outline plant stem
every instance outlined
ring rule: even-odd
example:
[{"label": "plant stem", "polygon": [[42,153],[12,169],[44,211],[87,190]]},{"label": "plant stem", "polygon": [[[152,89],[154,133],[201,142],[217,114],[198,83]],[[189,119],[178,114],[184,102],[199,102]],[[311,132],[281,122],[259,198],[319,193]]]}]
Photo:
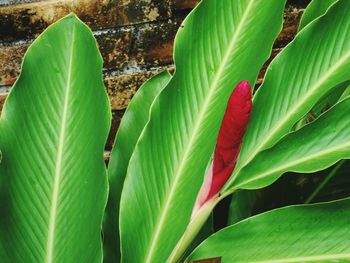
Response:
[{"label": "plant stem", "polygon": [[317,187],[305,202],[305,204],[308,204],[312,202],[312,201],[319,193],[324,187],[332,178],[338,171],[345,162],[345,160],[341,160],[324,179]]},{"label": "plant stem", "polygon": [[174,263],[178,262],[181,258],[201,229],[205,223],[216,205],[222,198],[221,197],[217,197],[209,200],[203,205],[193,217],[190,222],[181,238],[177,244],[169,258],[168,257],[167,263]]}]

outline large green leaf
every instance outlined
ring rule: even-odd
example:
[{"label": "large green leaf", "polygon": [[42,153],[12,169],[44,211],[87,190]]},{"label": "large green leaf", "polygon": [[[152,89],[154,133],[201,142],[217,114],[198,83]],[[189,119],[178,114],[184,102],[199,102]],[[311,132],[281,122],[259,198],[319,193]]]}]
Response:
[{"label": "large green leaf", "polygon": [[111,117],[108,99],[102,80],[102,59],[98,51],[96,42],[89,28],[73,15],[69,15],[53,25],[37,38],[31,46],[25,56],[20,77],[11,91],[3,109],[0,122],[0,147],[3,153],[3,159],[0,166],[0,173],[2,180],[2,187],[0,231],[0,241],[6,251],[6,256],[1,258],[2,262],[30,263],[73,262],[101,262],[102,258],[101,229],[103,213],[107,199],[107,182],[106,169],[103,158],[103,152],[110,125]]},{"label": "large green leaf", "polygon": [[[322,98],[318,102],[306,116],[298,122],[295,128],[298,129],[304,125],[314,120],[323,112],[328,108],[336,103],[342,95],[347,87],[349,86],[349,82],[347,81],[344,83],[339,84],[330,91]],[[312,22],[319,17],[325,14],[329,7],[339,0],[313,0],[307,7],[304,12],[299,26],[298,31],[302,30],[305,26]]]},{"label": "large green leaf", "polygon": [[120,225],[123,262],[165,262],[183,233],[189,221],[194,203],[205,173],[206,168],[213,151],[218,131],[229,95],[237,83],[244,79],[254,83],[260,68],[269,55],[274,40],[281,28],[284,0],[243,0],[239,1],[229,0],[203,0],[187,18],[179,30],[175,43],[175,58],[176,71],[171,81],[156,100],[152,107],[150,120],[141,136],[131,159],[121,198],[121,212]]},{"label": "large green leaf", "polygon": [[329,7],[339,0],[312,0],[310,4],[307,7],[304,12],[298,28],[299,32],[301,30],[310,23],[319,17],[325,14]]},{"label": "large green leaf", "polygon": [[131,156],[136,144],[145,125],[149,119],[149,112],[153,101],[164,88],[171,78],[169,71],[165,71],[152,78],[142,85],[129,104],[118,129],[110,159],[108,168],[109,188],[109,197],[105,214],[104,223],[104,262],[113,262],[115,263],[120,261],[119,220],[119,209],[121,193],[129,162]]},{"label": "large green leaf", "polygon": [[293,133],[287,135],[273,147],[258,154],[252,162],[242,169],[236,181],[235,188],[253,189],[268,185],[278,178],[282,174],[288,171],[306,173],[310,173],[327,168],[341,159],[350,159],[350,120],[349,116],[350,110],[350,97],[339,103],[322,115],[316,121]]},{"label": "large green leaf", "polygon": [[248,164],[258,153],[274,145],[284,135],[290,131],[296,122],[300,119],[325,95],[334,87],[350,79],[350,20],[348,15],[350,11],[350,1],[340,0],[328,10],[326,15],[321,17],[302,30],[297,36],[280,54],[270,65],[263,84],[254,98],[253,113],[245,136],[240,155],[235,171],[225,189],[234,185],[241,168]]},{"label": "large green leaf", "polygon": [[[231,224],[235,223],[251,215],[254,204],[255,197],[256,195],[255,191],[243,191],[245,190],[234,193],[230,206],[228,223]],[[342,95],[349,84],[348,82],[340,84],[319,100],[309,113],[308,113],[295,125],[294,129],[297,130],[304,126],[306,124],[314,120],[328,108],[336,103]],[[307,25],[320,16],[324,15],[329,7],[333,4],[339,0],[313,0],[304,11],[298,30],[299,31],[303,29]]]},{"label": "large green leaf", "polygon": [[350,199],[345,199],[339,201],[321,204],[293,206],[279,209],[255,216],[222,230],[210,237],[205,241],[193,252],[189,258],[191,260],[217,257],[223,257],[221,262],[268,263],[284,263],[313,262],[349,262],[350,258]]}]

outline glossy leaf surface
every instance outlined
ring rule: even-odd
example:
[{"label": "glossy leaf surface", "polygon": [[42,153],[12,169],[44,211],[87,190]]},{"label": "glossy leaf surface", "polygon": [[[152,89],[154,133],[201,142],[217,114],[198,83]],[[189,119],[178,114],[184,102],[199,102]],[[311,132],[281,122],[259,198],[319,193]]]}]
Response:
[{"label": "glossy leaf surface", "polygon": [[324,15],[331,5],[332,5],[339,0],[312,0],[310,4],[307,7],[304,12],[298,28],[299,32],[301,30],[310,23],[314,20],[323,15]]},{"label": "glossy leaf surface", "polygon": [[213,235],[205,241],[193,252],[189,258],[190,260],[217,257],[222,257],[222,262],[269,263],[330,262],[349,262],[350,258],[350,241],[349,237],[350,233],[350,199],[345,199],[339,201],[328,203],[309,205],[292,206],[275,210],[256,216],[250,218],[239,223],[224,229]]},{"label": "glossy leaf surface", "polygon": [[129,162],[131,156],[136,144],[145,125],[149,119],[149,114],[152,103],[172,77],[168,71],[164,71],[149,80],[142,85],[129,104],[120,124],[118,130],[111,155],[108,168],[109,188],[109,198],[105,214],[104,229],[104,262],[120,262],[119,220],[119,210],[121,193]]},{"label": "glossy leaf surface", "polygon": [[350,158],[350,97],[339,103],[322,115],[316,121],[293,133],[287,135],[273,147],[260,153],[252,162],[242,169],[240,175],[237,179],[236,184],[237,188],[253,189],[268,185],[274,181],[281,175],[287,171],[305,173],[309,173],[325,169],[340,160]]},{"label": "glossy leaf surface", "polygon": [[0,175],[2,179],[2,186],[0,232],[0,240],[6,252],[6,256],[1,258],[2,262],[30,263],[75,262],[101,262],[102,258],[101,229],[103,213],[107,199],[107,178],[103,155],[104,148],[111,121],[109,102],[102,80],[102,59],[98,51],[96,42],[89,28],[73,15],[69,15],[51,26],[35,40],[25,55],[21,74],[5,103],[0,122],[0,147],[3,153],[3,159],[0,165]]},{"label": "glossy leaf surface", "polygon": [[[349,82],[347,81],[344,83],[342,83],[333,88],[332,90],[317,102],[317,103],[307,115],[301,120],[296,125],[295,129],[299,129],[306,124],[311,122],[318,118],[321,113],[328,109],[336,103],[337,103],[347,87],[349,86]],[[339,0],[313,0],[307,7],[304,12],[299,25],[298,31],[302,30],[305,26],[312,22],[319,17],[325,14],[329,7]]]},{"label": "glossy leaf surface", "polygon": [[121,200],[121,215],[120,224],[123,262],[165,262],[183,233],[190,219],[192,209],[204,176],[206,167],[213,152],[220,125],[229,95],[238,82],[244,79],[254,83],[261,66],[269,56],[273,42],[281,28],[284,0],[245,0],[239,1],[225,0],[221,1],[203,0],[185,20],[177,35],[175,43],[175,58],[176,71],[170,82],[153,104],[150,121],[143,132],[131,158]]},{"label": "glossy leaf surface", "polygon": [[325,16],[321,17],[301,31],[297,36],[276,58],[270,65],[263,84],[254,97],[252,117],[246,133],[239,158],[234,173],[225,189],[233,186],[241,168],[248,164],[258,153],[274,145],[284,135],[290,131],[296,122],[302,118],[316,103],[334,87],[350,79],[350,20],[348,15],[350,11],[350,1],[341,0],[330,8]]}]

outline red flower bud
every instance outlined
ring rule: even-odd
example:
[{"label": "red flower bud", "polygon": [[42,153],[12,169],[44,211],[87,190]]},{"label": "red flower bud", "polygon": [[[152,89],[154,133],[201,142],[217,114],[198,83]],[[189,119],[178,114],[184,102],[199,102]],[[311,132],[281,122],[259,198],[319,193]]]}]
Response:
[{"label": "red flower bud", "polygon": [[252,108],[252,97],[250,85],[248,81],[242,81],[237,86],[232,93],[229,99],[224,117],[219,132],[214,154],[213,169],[213,176],[211,186],[206,200],[210,199],[213,196],[220,191],[220,190],[230,177],[236,164],[245,132],[249,122]]},{"label": "red flower bud", "polygon": [[208,200],[218,193],[230,177],[235,167],[245,132],[249,122],[252,108],[252,97],[250,85],[248,81],[241,81],[236,87],[229,98],[226,109],[219,132],[214,154],[214,159],[212,164],[211,164],[201,189],[198,195],[193,212],[194,213]]}]

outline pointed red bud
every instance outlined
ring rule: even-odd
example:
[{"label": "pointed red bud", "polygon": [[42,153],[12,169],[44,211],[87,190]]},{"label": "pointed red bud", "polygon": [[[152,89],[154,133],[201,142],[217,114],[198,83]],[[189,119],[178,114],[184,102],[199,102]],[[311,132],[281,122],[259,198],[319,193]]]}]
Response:
[{"label": "pointed red bud", "polygon": [[248,81],[241,81],[236,87],[232,93],[228,101],[227,106],[219,132],[214,154],[213,170],[210,188],[206,200],[209,199],[219,192],[231,175],[236,164],[245,132],[249,122],[252,109],[252,95],[250,85]]}]

